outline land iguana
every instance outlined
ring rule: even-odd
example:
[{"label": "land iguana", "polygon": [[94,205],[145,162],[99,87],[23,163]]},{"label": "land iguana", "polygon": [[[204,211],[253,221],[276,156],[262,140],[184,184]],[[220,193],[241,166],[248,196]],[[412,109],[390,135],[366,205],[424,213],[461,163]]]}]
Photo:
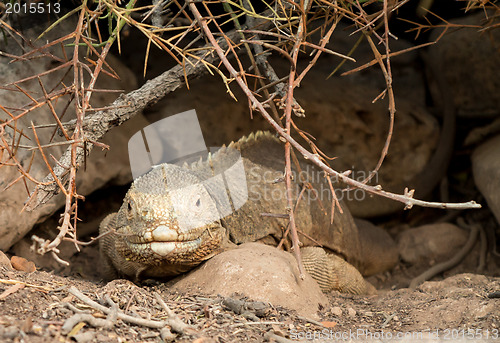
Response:
[{"label": "land iguana", "polygon": [[[283,173],[285,169],[283,145],[272,133],[259,131],[221,148],[205,160],[186,165],[161,164],[134,181],[118,212],[108,215],[100,225],[100,234],[109,233],[100,239],[100,249],[107,279],[125,276],[136,280],[174,276],[187,271],[220,252],[245,242],[256,241],[276,245],[283,237],[288,221],[281,216],[263,216],[262,213],[282,214],[287,212]],[[329,186],[323,173],[299,157],[301,173],[294,169],[293,192],[295,200],[301,192],[304,180],[310,182],[314,190],[305,189],[295,209],[296,226],[302,234],[301,241],[305,247],[301,249],[304,267],[325,292],[333,290],[354,294],[373,293],[376,289],[361,276],[372,275],[391,268],[396,264],[398,257],[396,246],[388,234],[383,230],[373,226],[367,229],[363,226],[357,227],[347,207],[341,202],[342,213],[336,210],[332,223],[329,211],[332,199]],[[239,208],[235,208],[228,216],[220,215],[223,204],[209,178],[220,177],[217,171],[226,171],[237,162],[240,155],[248,187],[241,187],[241,179],[226,174],[224,183],[230,191],[231,207],[245,190],[249,199]]]}]

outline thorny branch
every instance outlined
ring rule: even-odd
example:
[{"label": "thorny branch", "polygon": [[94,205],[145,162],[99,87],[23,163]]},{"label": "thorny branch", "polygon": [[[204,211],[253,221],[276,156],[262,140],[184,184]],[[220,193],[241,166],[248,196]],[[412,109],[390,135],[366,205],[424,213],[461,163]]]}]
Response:
[{"label": "thorny branch", "polygon": [[[284,128],[275,121],[265,108],[262,102],[258,101],[239,72],[235,69],[226,57],[226,53],[217,43],[208,25],[207,21],[199,12],[194,2],[190,2],[189,6],[196,19],[227,69],[251,102],[252,109],[257,109],[285,141],[285,160],[286,164],[285,179],[287,191],[287,198],[293,250],[298,262],[301,275],[303,275],[303,268],[300,257],[299,242],[292,209],[293,203],[291,185],[291,174],[290,145],[297,149],[307,159],[338,180],[354,187],[360,188],[370,193],[380,195],[404,203],[408,209],[415,205],[443,208],[481,207],[473,201],[461,204],[450,204],[426,202],[412,198],[413,192],[406,190],[404,195],[399,195],[383,191],[380,186],[369,186],[364,183],[353,180],[344,173],[340,173],[330,168],[318,154],[312,154],[300,145],[290,134],[291,113],[293,100],[294,79],[297,66],[297,55],[303,39],[304,22],[299,21],[297,36],[292,53],[292,61],[288,78],[288,88],[285,104],[286,127]],[[392,77],[388,71],[390,64],[385,65],[382,61],[381,56],[368,35],[370,44],[386,78],[387,86],[386,90],[389,95],[389,107],[391,115],[391,124],[387,142],[382,155],[380,163],[387,151],[391,136],[395,110],[394,99],[392,91]],[[386,51],[387,61],[389,61],[389,47]],[[386,31],[386,44],[390,32]],[[388,10],[385,3],[384,9]]]},{"label": "thorny branch", "polygon": [[[286,168],[284,178],[287,190],[288,215],[293,251],[300,262],[299,242],[293,208],[300,199],[294,199],[291,190],[291,164],[296,161],[293,148],[324,171],[333,190],[332,179],[374,194],[402,202],[409,208],[415,205],[442,208],[479,208],[474,202],[458,204],[424,202],[413,198],[411,189],[402,195],[386,192],[380,187],[366,184],[380,167],[388,151],[396,108],[392,86],[391,58],[403,52],[391,52],[390,45],[389,16],[408,0],[394,1],[382,0],[373,13],[367,13],[365,1],[351,1],[307,0],[296,2],[277,0],[265,4],[266,10],[260,11],[248,0],[222,2],[225,11],[214,8],[218,1],[152,1],[150,6],[138,7],[136,0],[130,0],[122,6],[118,1],[104,0],[90,2],[83,0],[79,6],[57,20],[47,31],[73,15],[78,15],[78,20],[74,31],[39,47],[27,40],[8,23],[4,15],[0,20],[0,29],[23,49],[23,55],[14,55],[0,51],[0,56],[11,58],[15,63],[29,63],[32,59],[47,58],[55,61],[59,64],[51,69],[0,87],[5,91],[23,93],[29,101],[24,106],[12,107],[0,103],[0,114],[5,114],[7,119],[0,119],[0,167],[15,167],[21,174],[6,187],[22,180],[31,196],[25,207],[30,210],[47,201],[60,191],[65,195],[65,207],[57,237],[51,241],[38,240],[40,253],[51,252],[57,259],[57,247],[63,239],[72,240],[76,246],[77,199],[83,199],[76,190],[76,172],[94,145],[106,147],[97,141],[108,131],[188,82],[192,78],[207,72],[220,74],[230,93],[228,84],[235,80],[247,97],[251,111],[258,110],[284,141]],[[294,97],[294,91],[323,53],[334,55],[345,61],[351,58],[326,47],[339,22],[346,19],[354,24],[354,32],[361,32],[375,55],[372,61],[345,74],[378,65],[386,81],[386,88],[375,100],[388,97],[390,125],[385,145],[378,162],[370,176],[362,182],[349,178],[349,171],[341,173],[330,168],[327,162],[330,158],[319,149],[308,135],[297,127],[291,114],[303,117],[305,111]],[[100,72],[117,76],[105,59],[114,43],[120,47],[122,29],[128,26],[136,28],[148,38],[144,70],[147,64],[151,44],[168,53],[179,64],[160,76],[149,81],[140,88],[121,96],[108,107],[101,109],[92,108],[90,101]],[[33,120],[31,126],[35,146],[21,145],[21,138],[30,139],[18,124],[19,118],[32,116],[35,111],[45,106],[49,108],[54,120],[54,126],[39,125]],[[268,59],[271,52],[279,53],[289,61],[290,67],[287,76],[279,77]],[[38,180],[29,174],[36,152],[49,172],[43,180]],[[312,49],[311,60],[303,70],[298,70],[299,54]],[[55,131],[48,143],[42,142],[37,131],[51,126]],[[69,146],[59,159],[45,151],[62,144]],[[64,71],[55,87],[47,87],[47,77]],[[29,163],[24,163],[17,156],[20,149],[32,152]],[[293,136],[294,131],[310,146],[310,151],[303,147]],[[100,31],[100,20],[108,20],[109,34]],[[28,85],[33,80],[37,81],[42,93],[32,91]],[[243,51],[248,55],[249,67],[239,58]],[[69,111],[74,108],[74,117],[64,122],[63,118]],[[314,42],[313,35],[316,31],[321,33],[318,42]],[[338,199],[333,199],[332,210],[339,208]],[[53,141],[56,130],[60,133],[61,141]],[[62,56],[54,53],[57,46],[61,46]],[[429,28],[423,24],[416,28],[417,32]],[[221,70],[218,61],[224,65],[229,77]],[[68,86],[65,78],[71,74],[73,78]],[[56,107],[57,103],[65,103],[62,110]],[[453,26],[443,21],[445,30]],[[379,52],[377,45],[382,45],[384,52]]]},{"label": "thorny branch", "polygon": [[[119,125],[149,105],[154,103],[169,93],[182,86],[188,78],[201,75],[212,68],[211,62],[215,61],[209,50],[190,53],[186,58],[185,64],[173,68],[155,79],[148,82],[141,88],[119,98],[109,107],[90,115],[85,115],[94,109],[90,105],[90,99],[98,76],[104,64],[114,73],[104,60],[113,41],[113,36],[109,39],[99,54],[87,38],[81,36],[91,23],[84,21],[89,10],[84,3],[81,8],[77,27],[73,33],[39,48],[35,48],[22,56],[10,56],[16,61],[28,60],[37,51],[41,56],[55,59],[64,64],[51,70],[15,82],[14,86],[33,101],[24,109],[8,108],[0,104],[0,108],[11,118],[0,121],[0,138],[3,142],[0,153],[7,152],[7,160],[1,161],[1,166],[15,165],[22,175],[7,186],[7,188],[20,180],[27,179],[36,185],[24,207],[31,210],[46,202],[60,190],[66,198],[65,208],[57,237],[51,241],[33,237],[38,246],[38,253],[51,252],[58,261],[66,263],[57,256],[57,247],[66,236],[76,244],[77,199],[83,199],[76,191],[76,170],[82,164],[94,145],[104,146],[96,141],[113,127]],[[14,146],[16,134],[20,136],[24,134],[16,129],[18,119],[47,104],[53,114],[58,128],[65,141],[42,145],[38,137],[37,130],[45,126],[37,126],[32,122],[31,126],[36,142],[36,146],[50,174],[42,181],[34,179],[15,156],[20,144]],[[40,77],[54,73],[64,67],[73,69],[73,86],[47,93]],[[51,103],[69,93],[72,96],[67,105],[74,99],[76,119],[64,124],[60,120],[66,111],[58,115]],[[66,61],[47,51],[51,46],[72,38],[73,52],[72,60]],[[97,56],[97,62],[92,63],[93,71],[81,62],[79,43],[81,37]],[[70,146],[53,167],[44,152],[47,147],[65,144]],[[19,85],[34,78],[38,80],[44,94],[43,102],[30,95],[29,90],[22,89]],[[89,82],[84,88],[83,70],[88,71],[91,77]],[[9,140],[3,134],[7,128],[13,129],[13,138]],[[0,22],[5,27],[17,34],[17,32],[4,22]],[[233,37],[237,41],[235,31],[227,33],[229,37]],[[22,146],[27,149],[34,149],[29,146]],[[72,130],[73,134],[69,135],[68,130]],[[20,114],[14,115],[17,110]]]}]

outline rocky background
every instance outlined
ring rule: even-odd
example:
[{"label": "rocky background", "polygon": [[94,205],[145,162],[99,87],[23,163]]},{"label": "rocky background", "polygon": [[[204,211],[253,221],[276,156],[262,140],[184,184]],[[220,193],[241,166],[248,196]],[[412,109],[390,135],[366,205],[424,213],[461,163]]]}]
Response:
[{"label": "rocky background", "polygon": [[[387,229],[398,243],[401,261],[393,271],[368,279],[381,290],[377,297],[356,297],[337,294],[323,295],[311,280],[299,281],[294,260],[289,254],[258,244],[250,244],[217,256],[190,274],[165,284],[137,285],[120,279],[105,285],[99,272],[99,257],[96,245],[83,246],[79,253],[69,241],[61,245],[61,257],[72,262],[69,267],[62,266],[50,256],[38,256],[30,249],[32,233],[47,238],[55,236],[63,197],[57,197],[34,212],[21,212],[27,197],[24,185],[19,183],[0,193],[0,249],[8,255],[1,261],[0,280],[0,337],[5,340],[27,338],[31,341],[47,341],[67,337],[63,324],[84,301],[69,290],[72,285],[111,309],[114,303],[136,316],[163,319],[168,312],[152,294],[159,292],[179,319],[190,326],[177,331],[179,341],[222,342],[238,339],[287,341],[306,337],[294,336],[293,332],[319,331],[327,328],[337,332],[362,328],[373,331],[405,332],[438,329],[477,330],[499,335],[500,307],[499,290],[500,154],[500,29],[482,32],[472,28],[451,30],[436,44],[422,51],[413,51],[393,58],[392,63],[397,112],[390,152],[380,172],[378,183],[389,189],[406,184],[426,168],[439,144],[444,101],[450,101],[456,110],[456,126],[453,152],[449,169],[434,171],[445,175],[428,199],[435,201],[475,201],[484,205],[481,210],[449,211],[418,208],[381,217],[371,214],[370,222]],[[256,112],[251,120],[246,100],[236,88],[232,89],[239,101],[233,101],[217,77],[206,77],[190,83],[190,89],[178,91],[109,133],[104,140],[112,148],[106,154],[95,149],[87,160],[86,170],[79,170],[79,192],[87,197],[80,205],[78,232],[80,241],[94,236],[102,218],[119,207],[131,179],[127,148],[128,138],[140,129],[162,118],[191,109],[196,109],[207,146],[220,146],[258,129],[270,129]],[[381,72],[373,67],[346,77],[325,78],[339,62],[332,57],[326,57],[318,62],[297,92],[297,99],[306,111],[305,118],[296,119],[297,126],[315,136],[320,149],[337,158],[330,164],[337,170],[371,170],[377,161],[387,133],[387,105],[382,101],[371,103],[385,86]],[[175,339],[164,331],[126,324],[101,324],[79,318],[88,326],[71,334],[78,341],[117,341],[121,339],[147,341]],[[122,47],[122,55],[110,60],[122,80],[102,80],[98,88],[133,89],[143,81],[143,50],[137,48],[147,43],[131,32]],[[1,84],[5,84],[48,68],[43,62],[33,62],[31,70],[9,63],[9,58],[0,55]],[[407,288],[417,275],[458,256],[459,261],[416,289]],[[348,52],[356,38],[343,26],[331,40],[330,48],[342,52]],[[153,77],[170,67],[157,51],[152,51],[146,78]],[[22,95],[0,89],[0,105],[21,106],[25,100]],[[450,21],[454,24],[468,25],[480,22],[486,14],[479,11]],[[0,168],[0,188],[7,186],[18,176],[16,169]],[[359,46],[354,55],[359,66],[373,58],[367,47]],[[39,180],[46,175],[42,160],[34,160],[30,173]],[[430,75],[437,70],[448,87],[445,98]],[[392,45],[393,52],[416,46],[416,42],[401,38]],[[105,107],[117,95],[107,95],[95,99],[94,107]],[[36,125],[50,122],[52,114],[41,109],[36,118]],[[8,257],[21,257],[34,262],[37,272],[33,268]],[[26,164],[30,159],[30,151],[23,151],[17,156]],[[426,38],[434,41],[443,28],[436,28]],[[0,51],[16,54],[11,45],[0,45]],[[105,318],[90,304],[94,318]],[[52,152],[57,158],[63,151],[56,146]],[[28,136],[30,123],[20,122]],[[344,65],[340,72],[352,69],[353,65]],[[279,67],[279,56],[274,60]]]}]

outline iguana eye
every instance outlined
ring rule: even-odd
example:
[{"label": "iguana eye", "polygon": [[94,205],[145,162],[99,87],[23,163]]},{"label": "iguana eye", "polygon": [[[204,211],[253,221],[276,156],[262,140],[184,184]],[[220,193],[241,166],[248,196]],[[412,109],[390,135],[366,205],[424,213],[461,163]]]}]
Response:
[{"label": "iguana eye", "polygon": [[199,207],[201,206],[201,198],[198,198],[195,204],[198,208]]}]

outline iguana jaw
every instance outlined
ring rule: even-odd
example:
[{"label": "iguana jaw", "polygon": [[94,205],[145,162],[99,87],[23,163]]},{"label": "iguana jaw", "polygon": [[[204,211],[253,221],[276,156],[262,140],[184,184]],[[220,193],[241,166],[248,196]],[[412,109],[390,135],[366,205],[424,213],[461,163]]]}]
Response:
[{"label": "iguana jaw", "polygon": [[[172,228],[169,224],[161,224],[147,230],[138,234],[127,234],[127,240],[133,244],[156,243],[173,243],[194,241],[198,239],[205,230],[219,227],[214,223],[204,227],[189,229],[191,230],[182,232],[181,230]],[[125,227],[123,231],[126,235],[126,232],[133,232],[129,227]]]},{"label": "iguana jaw", "polygon": [[134,251],[137,257],[128,256],[129,260],[143,259],[145,257],[152,258],[157,261],[164,261],[169,262],[174,261],[177,263],[190,262],[194,262],[193,256],[200,258],[200,262],[204,260],[204,256],[209,255],[211,256],[213,252],[217,251],[222,241],[221,239],[223,228],[217,223],[212,223],[204,227],[191,230],[185,234],[177,234],[176,232],[161,225],[153,230],[145,232],[144,236],[133,235],[124,237],[124,241],[127,246],[129,251]]},{"label": "iguana jaw", "polygon": [[[213,256],[221,251],[225,240],[226,232],[224,228],[216,223],[210,225],[203,228],[200,235],[196,238],[182,241],[154,241],[139,243],[135,243],[129,240],[127,235],[120,234],[121,228],[117,229],[114,234],[113,245],[114,252],[116,257],[113,263],[119,275],[131,277],[136,281],[151,278],[161,278],[173,276],[188,271],[207,259]],[[117,260],[119,264],[114,264]]]}]

